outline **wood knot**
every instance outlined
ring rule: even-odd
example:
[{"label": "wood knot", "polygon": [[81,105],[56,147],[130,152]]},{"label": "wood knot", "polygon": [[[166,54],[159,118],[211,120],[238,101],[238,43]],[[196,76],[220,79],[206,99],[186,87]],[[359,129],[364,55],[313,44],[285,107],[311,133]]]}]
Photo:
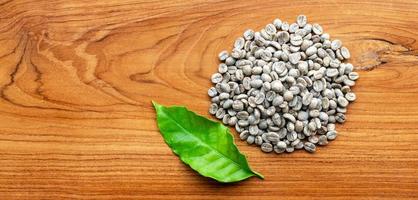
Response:
[{"label": "wood knot", "polygon": [[390,57],[394,55],[399,55],[400,52],[405,52],[410,50],[403,46],[384,39],[378,38],[363,38],[356,41],[352,43],[353,48],[351,48],[353,55],[355,55],[351,61],[354,66],[359,70],[366,70],[366,71],[375,69],[377,67],[389,62]]}]

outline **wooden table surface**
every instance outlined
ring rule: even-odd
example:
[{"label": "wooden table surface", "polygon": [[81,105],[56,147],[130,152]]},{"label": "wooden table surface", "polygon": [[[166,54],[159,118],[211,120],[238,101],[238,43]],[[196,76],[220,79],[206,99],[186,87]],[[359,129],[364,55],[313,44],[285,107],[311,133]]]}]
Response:
[{"label": "wooden table surface", "polygon": [[[72,198],[95,199],[368,199],[418,199],[418,4],[417,0],[401,1],[316,1],[182,1],[108,0],[104,1],[72,0],[0,0],[0,199],[55,199]],[[265,180],[254,178],[235,184],[220,184],[200,176],[183,164],[165,144],[157,128],[151,99],[167,105],[182,104],[203,115],[209,116],[207,90],[210,86],[209,76],[217,70],[217,52],[232,47],[233,41],[247,28],[259,29],[277,17],[292,22],[300,12],[307,15],[310,22],[320,23],[332,38],[339,38],[351,50],[352,60],[361,76],[354,89],[359,99],[349,107],[347,123],[337,127],[340,134],[336,141],[312,154],[301,151],[290,154],[265,154],[254,146],[249,146],[235,137],[235,141],[254,169],[265,175]]]}]

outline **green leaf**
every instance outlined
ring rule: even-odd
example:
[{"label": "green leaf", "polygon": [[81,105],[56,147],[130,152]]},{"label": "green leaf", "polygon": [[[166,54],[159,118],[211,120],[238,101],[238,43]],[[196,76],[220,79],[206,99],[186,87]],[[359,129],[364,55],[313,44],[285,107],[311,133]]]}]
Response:
[{"label": "green leaf", "polygon": [[254,171],[250,168],[244,155],[240,153],[234,143],[233,138],[228,128],[223,125],[196,114],[183,107],[176,106],[166,107],[153,102],[155,108],[157,113],[157,118],[158,126],[163,136],[165,141],[175,154],[179,156],[181,160],[203,176],[212,178],[220,182],[236,182],[254,176],[264,179],[262,175]]}]

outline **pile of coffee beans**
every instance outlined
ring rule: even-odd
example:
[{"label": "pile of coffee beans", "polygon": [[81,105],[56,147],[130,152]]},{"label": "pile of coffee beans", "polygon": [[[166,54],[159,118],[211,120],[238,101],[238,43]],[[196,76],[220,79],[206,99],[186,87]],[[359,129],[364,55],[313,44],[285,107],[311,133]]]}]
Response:
[{"label": "pile of coffee beans", "polygon": [[315,152],[317,145],[326,145],[338,135],[334,124],[345,122],[348,103],[355,101],[356,96],[351,90],[359,76],[357,72],[353,72],[353,64],[342,62],[350,57],[350,51],[337,39],[331,40],[329,34],[324,32],[322,27],[318,24],[311,24],[307,22],[307,16],[299,15],[294,23],[290,24],[277,18],[271,24],[267,24],[264,29],[258,32],[248,29],[235,41],[233,51],[223,51],[218,55],[221,62],[218,67],[218,73],[211,75],[211,81],[215,85],[208,90],[211,101],[209,112],[214,115],[225,124],[235,127],[241,139],[250,144],[258,145],[263,152],[292,152],[296,149],[304,149],[309,152]]}]

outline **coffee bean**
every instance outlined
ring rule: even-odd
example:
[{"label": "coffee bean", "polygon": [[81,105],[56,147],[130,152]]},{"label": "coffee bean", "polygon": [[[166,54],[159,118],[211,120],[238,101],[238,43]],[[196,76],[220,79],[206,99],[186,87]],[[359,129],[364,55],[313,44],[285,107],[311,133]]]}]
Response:
[{"label": "coffee bean", "polygon": [[253,144],[255,141],[255,136],[251,135],[249,136],[248,136],[246,141],[247,141],[248,144]]},{"label": "coffee bean", "polygon": [[214,103],[213,102],[210,106],[209,111],[209,113],[213,115],[216,114],[216,113],[218,109],[218,104]]},{"label": "coffee bean", "polygon": [[339,73],[337,69],[333,68],[328,68],[326,71],[326,76],[329,77],[333,78],[334,77],[338,76]]},{"label": "coffee bean", "polygon": [[283,96],[284,100],[289,102],[290,101],[293,99],[293,93],[291,91],[287,90],[288,91],[285,91]]},{"label": "coffee bean", "polygon": [[349,101],[351,102],[356,100],[356,95],[354,93],[350,92],[349,91],[346,95],[345,93],[345,98]]},{"label": "coffee bean", "polygon": [[317,53],[317,48],[314,46],[310,46],[310,47],[306,49],[306,54],[307,56],[311,56]]},{"label": "coffee bean", "polygon": [[216,111],[215,116],[219,119],[223,119],[223,118],[225,115],[225,110],[221,108],[220,108]]},{"label": "coffee bean", "polygon": [[338,97],[337,101],[339,106],[344,107],[348,106],[349,103],[347,99],[346,100],[343,96],[339,96],[341,97]]},{"label": "coffee bean", "polygon": [[273,102],[274,98],[278,95],[273,91],[268,91],[266,94],[266,100],[271,102],[272,100]]},{"label": "coffee bean", "polygon": [[296,64],[300,61],[301,57],[301,55],[298,51],[297,53],[293,53],[289,55],[289,59],[290,63],[295,64]]},{"label": "coffee bean", "polygon": [[314,144],[310,142],[305,142],[304,145],[304,149],[309,152],[312,153],[314,153],[316,151],[316,147],[315,144]]},{"label": "coffee bean", "polygon": [[216,73],[212,75],[211,79],[212,83],[216,83],[214,84],[219,83],[223,80],[223,78],[222,74],[218,73]]},{"label": "coffee bean", "polygon": [[284,113],[286,114],[283,114],[283,118],[284,118],[293,123],[297,122],[296,121],[295,117],[292,115],[288,113]]},{"label": "coffee bean", "polygon": [[336,50],[340,48],[341,48],[342,44],[342,42],[340,40],[336,39],[337,40],[333,40],[331,44],[331,49]]},{"label": "coffee bean", "polygon": [[281,27],[282,30],[287,32],[289,30],[289,26],[288,22],[284,22],[286,21],[282,22]]},{"label": "coffee bean", "polygon": [[208,91],[208,95],[211,97],[214,97],[218,94],[216,88],[215,87],[211,87]]},{"label": "coffee bean", "polygon": [[263,140],[261,136],[255,136],[255,141],[254,142],[255,144],[260,146],[263,142]]},{"label": "coffee bean", "polygon": [[286,147],[286,152],[290,153],[294,152],[294,150],[295,148],[291,146],[287,146],[289,147]]},{"label": "coffee bean", "polygon": [[256,80],[251,80],[250,85],[252,88],[259,88],[263,85],[263,81],[259,79],[254,79]]},{"label": "coffee bean", "polygon": [[328,144],[328,140],[326,135],[320,135],[318,138],[318,145],[324,146]]},{"label": "coffee bean", "polygon": [[256,104],[260,104],[264,102],[265,98],[265,94],[260,92],[261,93],[258,93],[255,97],[255,102]]},{"label": "coffee bean", "polygon": [[261,146],[261,150],[264,152],[268,152],[266,153],[273,151],[273,145],[269,143],[262,143]]},{"label": "coffee bean", "polygon": [[240,111],[244,109],[244,105],[242,101],[238,100],[234,100],[232,106],[233,110],[238,111]]},{"label": "coffee bean", "polygon": [[239,50],[243,48],[245,43],[245,39],[242,37],[238,37],[240,38],[237,38],[234,44],[234,48]]},{"label": "coffee bean", "polygon": [[257,125],[252,125],[250,126],[249,127],[249,131],[251,135],[257,135],[259,130]]},{"label": "coffee bean", "polygon": [[279,44],[284,44],[288,42],[290,40],[290,36],[288,32],[284,31],[280,31],[277,35],[277,40]]},{"label": "coffee bean", "polygon": [[270,132],[263,134],[266,135],[266,138],[269,142],[276,143],[280,141],[280,138],[278,134],[274,132]]},{"label": "coffee bean", "polygon": [[349,79],[354,81],[358,79],[359,78],[359,74],[356,72],[350,72],[348,75],[348,77]]},{"label": "coffee bean", "polygon": [[290,36],[290,43],[295,46],[300,46],[302,44],[303,40],[303,38],[299,35],[293,35],[295,36]]},{"label": "coffee bean", "polygon": [[239,113],[238,111],[236,115],[238,119],[243,120],[247,120],[249,116],[249,113],[246,111],[240,111]]},{"label": "coffee bean", "polygon": [[299,26],[300,27],[304,27],[307,23],[307,17],[304,15],[299,15],[297,18],[297,23]]},{"label": "coffee bean", "polygon": [[291,25],[290,23],[289,29],[289,33],[294,33],[299,29],[299,25],[296,23],[292,23]]},{"label": "coffee bean", "polygon": [[225,50],[223,51],[221,51],[218,56],[218,57],[220,61],[224,61],[229,57],[229,53]]},{"label": "coffee bean", "polygon": [[351,87],[355,85],[355,82],[349,79],[345,79],[343,82],[344,84]]},{"label": "coffee bean", "polygon": [[233,116],[232,115],[229,119],[228,124],[229,126],[233,126],[238,123],[236,122],[238,121],[237,117]]},{"label": "coffee bean", "polygon": [[237,60],[232,57],[228,57],[227,59],[226,57],[225,63],[226,65],[231,66],[235,64],[236,61]]},{"label": "coffee bean", "polygon": [[274,20],[273,23],[276,27],[276,29],[281,29],[282,21],[281,20],[277,18],[277,19]]},{"label": "coffee bean", "polygon": [[312,30],[315,34],[319,35],[323,33],[323,31],[322,27],[318,24],[313,24],[312,26]]},{"label": "coffee bean", "polygon": [[223,104],[223,108],[226,109],[230,108],[232,106],[233,102],[231,99],[226,99],[228,100],[225,100]]},{"label": "coffee bean", "polygon": [[218,72],[222,74],[226,73],[228,70],[228,66],[224,63],[222,63],[218,65]]},{"label": "coffee bean", "polygon": [[231,96],[227,93],[220,93],[219,96],[220,101],[221,100],[225,100],[229,98]]},{"label": "coffee bean", "polygon": [[254,31],[252,29],[248,29],[244,32],[243,36],[245,39],[246,40],[252,40],[254,37]]},{"label": "coffee bean", "polygon": [[337,136],[337,131],[333,130],[334,131],[330,131],[326,133],[326,136],[328,140],[334,140]]},{"label": "coffee bean", "polygon": [[337,113],[335,117],[335,120],[340,123],[344,123],[346,119],[346,116],[342,113]]},{"label": "coffee bean", "polygon": [[318,143],[319,139],[318,136],[314,135],[313,135],[309,137],[308,136],[308,141],[314,144]]}]

